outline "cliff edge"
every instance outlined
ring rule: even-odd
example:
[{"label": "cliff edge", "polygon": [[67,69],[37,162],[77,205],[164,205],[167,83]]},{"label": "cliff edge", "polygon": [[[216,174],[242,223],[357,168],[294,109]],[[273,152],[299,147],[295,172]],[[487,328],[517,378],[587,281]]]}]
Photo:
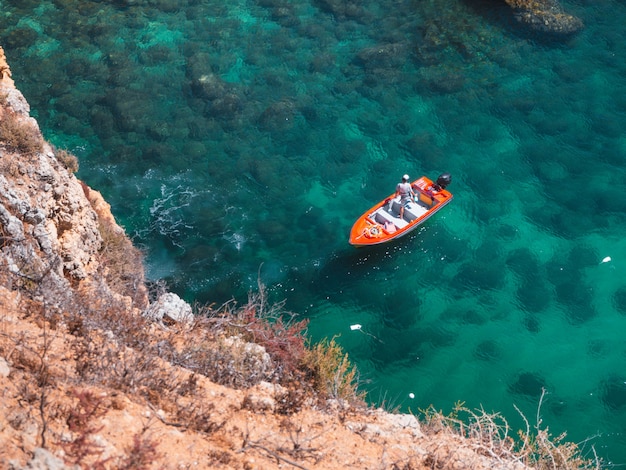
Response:
[{"label": "cliff edge", "polygon": [[333,341],[308,349],[304,346],[304,322],[283,321],[279,307],[265,305],[262,285],[245,306],[227,305],[215,311],[208,307],[195,311],[172,293],[160,292],[150,301],[144,278],[141,253],[133,246],[100,195],[72,174],[78,165],[75,157],[46,143],[24,97],[15,87],[3,52],[0,48],[0,359],[0,467],[10,469],[142,469],[155,468],[276,469],[281,468],[354,469],[524,469],[529,462],[538,468],[578,468],[577,448],[572,444],[551,443],[547,429],[516,443],[499,415],[459,408],[469,418],[465,421],[429,410],[422,421],[409,414],[395,414],[366,406],[356,390],[354,371]]}]

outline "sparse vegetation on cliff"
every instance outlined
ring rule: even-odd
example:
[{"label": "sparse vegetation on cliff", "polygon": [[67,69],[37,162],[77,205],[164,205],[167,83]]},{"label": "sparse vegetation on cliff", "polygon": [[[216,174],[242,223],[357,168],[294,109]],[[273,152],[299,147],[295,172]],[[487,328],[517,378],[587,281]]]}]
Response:
[{"label": "sparse vegetation on cliff", "polygon": [[0,116],[0,144],[4,145],[8,150],[22,153],[26,155],[33,155],[43,150],[43,139],[38,129],[29,122],[19,118],[12,112],[6,109]]},{"label": "sparse vegetation on cliff", "polygon": [[366,395],[359,388],[358,371],[351,363],[348,356],[334,338],[330,340],[324,340],[309,347],[305,355],[305,363],[307,368],[312,371],[313,381],[316,391],[336,399],[352,401],[356,399],[365,401]]},{"label": "sparse vegetation on cliff", "polygon": [[[565,433],[555,437],[550,434],[549,428],[543,426],[541,418],[541,408],[545,393],[544,389],[537,407],[536,423],[532,427],[524,415],[518,410],[527,427],[515,433],[507,421],[500,413],[488,412],[483,409],[471,410],[462,403],[457,403],[450,414],[445,414],[431,406],[421,412],[422,420],[426,432],[437,434],[443,433],[469,440],[476,451],[492,458],[500,465],[509,462],[519,462],[536,470],[567,469],[601,469],[601,463],[593,447],[585,448],[586,442],[579,445],[565,440]],[[443,453],[432,452],[434,456],[445,461],[450,461],[449,449],[444,449]],[[435,462],[430,461],[433,468],[438,468]]]},{"label": "sparse vegetation on cliff", "polygon": [[55,150],[55,156],[60,163],[71,173],[76,173],[79,168],[79,164],[78,159],[75,155],[71,153],[66,150],[60,149]]},{"label": "sparse vegetation on cliff", "polygon": [[139,250],[119,227],[108,220],[100,218],[98,222],[98,229],[102,242],[98,251],[98,258],[101,272],[107,284],[116,292],[132,299],[134,304],[139,305],[143,304],[142,298],[145,294],[143,264],[143,253]]},{"label": "sparse vegetation on cliff", "polygon": [[[221,464],[223,468],[246,468],[239,453],[254,452],[268,459],[302,468],[347,468],[333,461],[320,442],[322,433],[350,430],[352,438],[377,446],[381,417],[363,404],[355,369],[334,339],[307,347],[303,340],[302,323],[278,320],[281,326],[275,331],[271,328],[284,313],[280,304],[269,307],[263,304],[264,294],[251,294],[249,303],[237,308],[233,303],[215,310],[205,307],[191,323],[157,324],[129,310],[124,302],[102,302],[98,290],[84,291],[66,311],[56,311],[32,297],[32,292],[18,289],[5,298],[13,300],[14,309],[7,309],[7,302],[0,304],[0,356],[10,364],[10,384],[3,384],[7,400],[0,414],[7,414],[7,404],[16,403],[21,413],[8,424],[19,433],[36,428],[35,445],[62,456],[65,462],[87,468],[175,468],[167,450],[157,444],[167,429],[183,431],[189,439],[200,439],[213,448],[206,468]],[[564,436],[552,437],[539,421],[516,437],[500,414],[468,409],[460,403],[450,416],[430,408],[422,412],[422,427],[413,429],[411,438],[389,435],[382,440],[390,459],[379,468],[432,469],[460,468],[561,469],[601,468],[596,458],[584,459],[578,446],[564,441]],[[120,416],[139,406],[146,414],[129,430],[131,437],[114,447],[107,443],[113,434],[110,425],[121,426]],[[262,331],[263,341],[298,345],[288,366],[279,363],[285,352],[279,348],[263,360],[265,349],[243,340],[243,336]],[[218,381],[244,393],[225,408],[225,388],[218,392],[207,380]],[[331,421],[311,427],[303,424],[309,414]],[[257,419],[280,421],[272,431],[263,428]],[[233,415],[248,415],[244,429]],[[225,447],[214,447],[226,439],[230,443]],[[392,443],[400,449],[391,452]]]}]

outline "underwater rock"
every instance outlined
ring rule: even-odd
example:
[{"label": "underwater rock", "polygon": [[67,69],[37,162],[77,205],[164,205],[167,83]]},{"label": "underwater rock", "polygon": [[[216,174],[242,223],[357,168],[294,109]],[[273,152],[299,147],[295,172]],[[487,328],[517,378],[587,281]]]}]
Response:
[{"label": "underwater rock", "polygon": [[485,340],[477,345],[474,351],[474,357],[481,360],[486,361],[494,361],[500,358],[502,351],[498,344],[493,340]]},{"label": "underwater rock", "polygon": [[532,315],[526,315],[523,320],[523,324],[527,331],[528,331],[532,333],[538,333],[540,329],[540,325],[539,321],[537,317]]},{"label": "underwater rock", "polygon": [[597,311],[593,303],[592,288],[576,280],[564,283],[555,287],[558,302],[564,306],[567,319],[572,325],[579,325],[588,321],[597,316]]},{"label": "underwater rock", "polygon": [[127,7],[151,6],[161,11],[166,12],[173,13],[183,8],[180,2],[172,0],[118,0],[119,3]]},{"label": "underwater rock", "polygon": [[516,380],[509,385],[509,391],[512,393],[534,397],[540,397],[542,390],[546,388],[546,382],[544,378],[538,374],[529,372],[524,372],[519,374]]},{"label": "underwater rock", "polygon": [[616,290],[612,297],[613,304],[619,313],[626,316],[626,287],[621,287]]},{"label": "underwater rock", "polygon": [[614,411],[626,407],[626,385],[620,377],[612,376],[600,382],[600,394],[601,400],[607,409]]},{"label": "underwater rock", "polygon": [[191,89],[194,95],[199,98],[207,100],[214,100],[223,96],[228,92],[229,88],[225,82],[215,74],[205,74],[196,79],[192,80]]},{"label": "underwater rock", "polygon": [[499,264],[486,262],[482,263],[477,262],[469,263],[469,262],[462,265],[454,279],[456,284],[463,289],[467,288],[481,290],[496,290],[502,287],[504,280],[502,276],[502,270]]},{"label": "underwater rock", "polygon": [[532,29],[545,33],[560,35],[569,35],[579,32],[584,26],[582,20],[569,14],[565,13],[558,1],[554,0],[506,0],[507,4],[511,6],[514,10],[515,16],[519,22],[526,24]]},{"label": "underwater rock", "polygon": [[8,34],[4,40],[5,47],[9,50],[13,50],[32,46],[37,40],[38,34],[35,30],[29,27],[21,27],[13,30]]},{"label": "underwater rock", "polygon": [[356,61],[357,63],[367,69],[398,67],[402,66],[406,60],[408,46],[402,43],[393,43],[391,44],[386,44],[378,45],[361,49],[357,54]]},{"label": "underwater rock", "polygon": [[465,76],[457,70],[442,66],[430,67],[422,71],[420,79],[417,85],[418,91],[426,90],[431,93],[446,94],[458,92],[462,90],[465,84]]},{"label": "underwater rock", "polygon": [[523,280],[516,292],[515,297],[523,311],[531,313],[535,313],[543,311],[549,304],[552,298],[552,292],[544,285],[537,285],[536,280],[529,275],[529,277]]},{"label": "underwater rock", "polygon": [[150,109],[150,103],[146,103],[145,95],[141,91],[116,89],[109,92],[105,97],[101,98],[97,104],[105,106],[112,115],[115,121],[116,128],[125,132],[144,132],[146,124],[151,120],[147,116],[151,116]]},{"label": "underwater rock", "polygon": [[317,0],[316,2],[322,10],[332,14],[341,19],[346,18],[357,19],[363,17],[366,13],[365,9],[357,1],[335,0]]},{"label": "underwater rock", "polygon": [[509,252],[505,262],[507,267],[518,275],[524,277],[531,275],[534,273],[538,272],[540,265],[536,255],[528,248],[519,248]]},{"label": "underwater rock", "polygon": [[214,100],[207,104],[204,111],[205,116],[223,119],[227,120],[232,119],[245,108],[244,107],[241,98],[237,95],[233,93],[229,93]]},{"label": "underwater rock", "polygon": [[282,100],[281,101],[273,103],[263,111],[259,117],[258,122],[259,128],[266,131],[278,132],[287,130],[293,127],[294,120],[296,113],[296,106],[291,100]]}]

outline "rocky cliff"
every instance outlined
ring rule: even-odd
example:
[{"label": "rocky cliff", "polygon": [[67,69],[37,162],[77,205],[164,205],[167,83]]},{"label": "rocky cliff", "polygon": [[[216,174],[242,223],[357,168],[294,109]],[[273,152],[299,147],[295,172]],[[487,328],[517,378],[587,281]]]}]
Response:
[{"label": "rocky cliff", "polygon": [[[75,158],[64,151],[55,149],[43,139],[36,121],[29,116],[29,105],[14,85],[3,51],[0,58],[1,79],[0,86],[0,137],[4,143],[0,156],[0,240],[2,251],[0,270],[4,285],[31,283],[43,295],[49,308],[61,308],[65,303],[72,302],[74,294],[89,285],[98,284],[104,295],[127,301],[129,307],[146,308],[147,299],[139,253],[135,251],[121,228],[115,222],[109,207],[100,194],[78,180],[66,167],[76,164]],[[103,261],[107,243],[117,238],[118,243],[125,246],[131,265],[122,272],[113,273],[133,282],[122,287],[118,279],[115,283],[119,289],[110,289],[110,269]]]},{"label": "rocky cliff", "polygon": [[311,351],[305,349],[301,326],[282,321],[273,307],[265,306],[262,292],[243,307],[227,305],[216,311],[206,307],[191,315],[191,308],[172,293],[162,293],[151,303],[145,286],[140,254],[118,226],[102,196],[72,175],[78,164],[73,156],[48,144],[29,114],[29,105],[13,83],[3,52],[0,56],[0,334],[0,469],[62,469],[227,468],[240,469],[307,468],[330,469],[362,468],[419,469],[431,468],[480,469],[523,469],[526,463],[553,468],[578,468],[579,459],[575,445],[551,441],[545,429],[515,445],[500,415],[458,408],[468,418],[446,417],[431,409],[421,422],[413,415],[394,414],[366,407],[352,386],[354,375],[332,342]]}]

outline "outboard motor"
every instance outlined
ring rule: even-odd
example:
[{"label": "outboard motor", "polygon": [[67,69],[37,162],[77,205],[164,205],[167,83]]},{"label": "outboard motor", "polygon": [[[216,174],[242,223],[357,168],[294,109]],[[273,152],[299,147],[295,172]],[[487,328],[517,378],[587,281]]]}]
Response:
[{"label": "outboard motor", "polygon": [[442,173],[437,179],[434,185],[434,186],[437,191],[444,190],[451,182],[451,175],[448,173]]}]

